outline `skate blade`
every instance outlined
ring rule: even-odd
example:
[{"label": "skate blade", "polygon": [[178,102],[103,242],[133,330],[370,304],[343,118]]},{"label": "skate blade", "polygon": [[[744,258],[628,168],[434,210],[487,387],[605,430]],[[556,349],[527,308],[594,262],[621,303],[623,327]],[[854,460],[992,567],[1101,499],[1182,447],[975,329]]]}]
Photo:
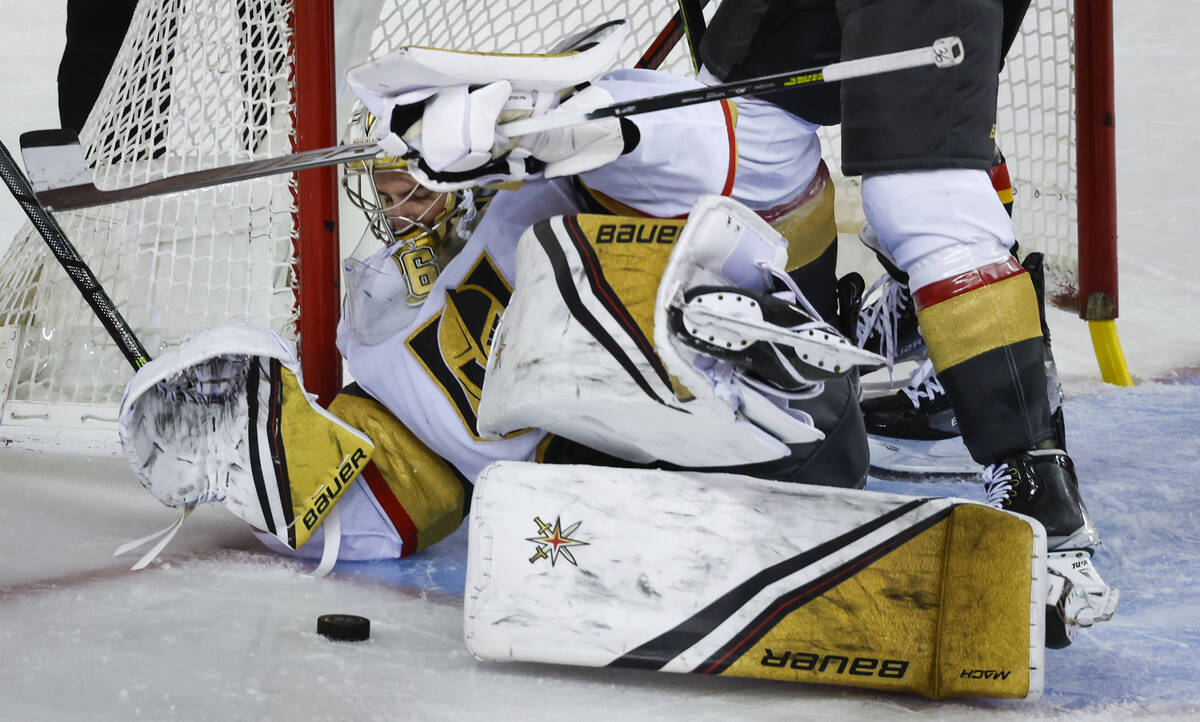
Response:
[{"label": "skate blade", "polygon": [[887,438],[868,435],[870,457],[870,472],[877,478],[892,480],[909,480],[933,478],[939,480],[961,480],[978,476],[981,468],[970,456],[960,438],[930,441]]}]

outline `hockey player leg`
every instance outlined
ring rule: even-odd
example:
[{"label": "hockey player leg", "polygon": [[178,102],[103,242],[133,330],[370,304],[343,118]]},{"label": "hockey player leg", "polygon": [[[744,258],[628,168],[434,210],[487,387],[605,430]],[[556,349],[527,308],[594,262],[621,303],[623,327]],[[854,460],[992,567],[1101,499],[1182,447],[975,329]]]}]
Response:
[{"label": "hockey player leg", "polygon": [[121,406],[120,435],[126,455],[138,480],[165,506],[189,508],[204,502],[218,502],[255,528],[263,530],[291,549],[302,547],[369,460],[374,446],[366,436],[323,409],[305,392],[293,348],[270,331],[249,327],[225,327],[204,332],[144,366],[131,380]]},{"label": "hockey player leg", "polygon": [[479,476],[471,514],[464,615],[466,644],[475,656],[492,661],[530,661],[822,683],[919,694],[936,699],[956,697],[1037,697],[1043,685],[1042,625],[1046,578],[1044,536],[1037,522],[974,503],[771,482],[742,476],[505,462],[490,466]]},{"label": "hockey player leg", "polygon": [[[985,466],[983,473],[990,503],[1004,509],[1030,515],[1045,525],[1050,552],[1081,552],[1089,556],[1100,539],[1079,494],[1073,464],[1059,445],[1061,434],[1053,419],[1047,381],[1044,337],[1036,290],[1029,273],[1008,254],[1007,218],[991,193],[979,175],[973,178],[970,171],[933,171],[867,178],[863,192],[881,239],[909,272],[920,323],[937,375],[951,402],[966,445],[975,461]],[[1063,584],[1063,598],[1051,604],[1049,620],[1068,628],[1053,639],[1069,639],[1069,627],[1109,618],[1116,598],[1093,571],[1084,587],[1104,587],[1082,595]],[[915,194],[930,200],[930,206],[896,200]],[[945,206],[947,198],[955,199],[954,214],[945,214],[932,205]],[[958,245],[944,243],[957,235],[964,240]],[[954,231],[947,225],[973,219]],[[989,243],[985,231],[990,227],[996,238]]]},{"label": "hockey player leg", "polygon": [[[911,360],[921,362],[904,387],[892,394],[883,393],[863,400],[862,405],[866,427],[870,435],[872,466],[876,473],[885,476],[975,476],[980,470],[963,444],[955,414],[944,388],[933,371],[924,341],[919,332],[916,310],[908,285],[908,275],[896,267],[881,249],[874,229],[868,223],[859,237],[876,255],[887,271],[872,286],[869,301],[859,314],[857,341],[863,347],[880,352],[893,364]],[[1037,292],[1046,348],[1048,392],[1055,407],[1061,406],[1061,391],[1058,386],[1044,314],[1044,282],[1040,254],[1033,253],[1021,263],[1029,273]],[[988,175],[994,190],[1010,216],[1012,211],[1012,189],[1004,157],[997,146]],[[1061,428],[1061,411],[1056,411],[1058,421]]]}]

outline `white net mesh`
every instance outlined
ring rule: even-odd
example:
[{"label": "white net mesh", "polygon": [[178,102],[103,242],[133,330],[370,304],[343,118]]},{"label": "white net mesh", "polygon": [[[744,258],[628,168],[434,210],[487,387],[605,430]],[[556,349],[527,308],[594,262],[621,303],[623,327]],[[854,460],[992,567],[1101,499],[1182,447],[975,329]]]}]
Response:
[{"label": "white net mesh", "polygon": [[[128,186],[184,171],[285,154],[293,149],[289,0],[142,0],[108,81],[80,138],[101,188]],[[263,324],[294,338],[296,328],[293,176],[275,177],[57,215],[61,224],[153,356],[192,330],[232,322]],[[130,369],[35,232],[25,227],[0,264],[0,400],[6,400],[0,427],[99,425],[109,430]],[[1053,278],[1068,284],[1075,271],[1075,223],[1071,67],[1071,0],[1055,0],[1032,11],[1010,58],[1001,94],[1000,137],[1016,185],[1016,217],[1023,248],[1048,251]],[[642,54],[678,7],[668,0],[441,0],[380,0],[379,23],[365,23],[371,57],[410,44],[482,51],[531,52],[546,50],[568,33],[617,17],[628,18],[632,31],[622,59],[629,66]],[[839,212],[844,230],[856,230],[861,216],[853,182],[842,181]],[[662,67],[683,74],[692,70],[682,43]]]},{"label": "white net mesh", "polygon": [[[174,173],[287,153],[291,151],[288,6],[272,1],[200,2],[188,0],[141,2],[109,78],[81,135],[81,144],[101,188],[129,186]],[[294,337],[293,214],[295,210],[290,176],[275,177],[56,215],[59,222],[153,356],[191,330],[231,322],[263,324]],[[0,326],[11,340],[4,424],[110,423],[131,370],[36,233],[27,225],[18,235],[0,266]],[[70,404],[70,418],[45,404]]]},{"label": "white net mesh", "polygon": [[1054,0],[1034,3],[1011,50],[1001,77],[997,123],[999,143],[1007,158],[1014,191],[1014,220],[1022,249],[1046,253],[1047,279],[1058,286],[1056,293],[1070,292],[1077,286],[1078,256],[1074,75],[1074,0]]}]

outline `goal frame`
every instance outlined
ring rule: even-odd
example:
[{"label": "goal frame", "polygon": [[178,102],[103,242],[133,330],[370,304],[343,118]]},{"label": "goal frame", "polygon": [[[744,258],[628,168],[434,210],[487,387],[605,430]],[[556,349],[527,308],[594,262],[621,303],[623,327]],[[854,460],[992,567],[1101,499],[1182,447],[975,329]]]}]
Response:
[{"label": "goal frame", "polygon": [[[298,349],[307,390],[316,394],[321,405],[328,405],[342,385],[341,357],[334,342],[340,309],[340,268],[337,167],[329,166],[297,172],[296,192],[297,210],[296,271],[299,281],[297,302],[300,308],[298,323],[299,338]],[[337,140],[334,13],[332,0],[294,0],[292,20],[293,27],[295,152],[334,146]]]}]

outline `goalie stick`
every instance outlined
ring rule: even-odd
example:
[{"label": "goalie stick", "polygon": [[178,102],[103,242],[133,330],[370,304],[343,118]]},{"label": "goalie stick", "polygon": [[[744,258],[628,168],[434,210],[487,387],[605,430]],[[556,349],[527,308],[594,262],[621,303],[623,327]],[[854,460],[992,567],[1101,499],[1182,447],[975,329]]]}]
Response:
[{"label": "goalie stick", "polygon": [[[69,129],[30,131],[21,135],[22,152],[38,202],[48,210],[78,209],[251,179],[263,176],[361,160],[381,153],[379,143],[367,142],[315,150],[234,165],[179,174],[138,185],[111,190],[100,190],[94,185],[77,135]],[[612,117],[621,117],[794,88],[810,87],[830,82],[928,66],[947,68],[960,64],[965,56],[961,40],[954,36],[937,39],[929,46],[691,90],[666,94],[610,105],[585,113],[555,113],[504,123],[496,129],[512,138]]]},{"label": "goalie stick", "polygon": [[[54,217],[38,200],[28,179],[18,166],[8,149],[0,142],[0,176],[37,230],[134,369],[140,370],[151,362],[149,355],[126,320],[122,316]],[[133,566],[133,570],[144,568],[158,555],[195,507],[195,503],[186,505],[179,519],[162,531],[125,544],[118,548],[114,555],[120,555],[157,539],[158,543]],[[340,537],[340,524],[336,507],[326,507],[328,512],[317,512],[327,528],[320,564],[310,573],[314,576],[323,576],[331,570],[337,559]],[[327,470],[322,471],[323,461],[303,467],[317,470],[313,478],[345,478],[343,467],[345,460],[333,462]],[[295,548],[303,543],[291,529],[304,514],[294,515],[285,532],[274,535],[283,543]],[[332,420],[332,416],[309,401],[311,413]],[[339,424],[328,424],[335,434],[340,433]],[[365,436],[351,429],[352,435],[366,440]],[[352,443],[359,439],[343,437],[341,441]],[[343,451],[340,445],[337,456],[342,456]],[[275,531],[266,521],[265,528]],[[284,457],[279,451],[280,464]],[[283,486],[293,483],[285,480]],[[271,450],[272,460],[276,452]],[[260,502],[267,497],[259,496]]]},{"label": "goalie stick", "polygon": [[150,357],[129,325],[117,309],[87,264],[69,240],[60,225],[39,201],[29,181],[5,146],[0,142],[0,176],[39,233],[133,368],[139,369],[149,362]]}]

